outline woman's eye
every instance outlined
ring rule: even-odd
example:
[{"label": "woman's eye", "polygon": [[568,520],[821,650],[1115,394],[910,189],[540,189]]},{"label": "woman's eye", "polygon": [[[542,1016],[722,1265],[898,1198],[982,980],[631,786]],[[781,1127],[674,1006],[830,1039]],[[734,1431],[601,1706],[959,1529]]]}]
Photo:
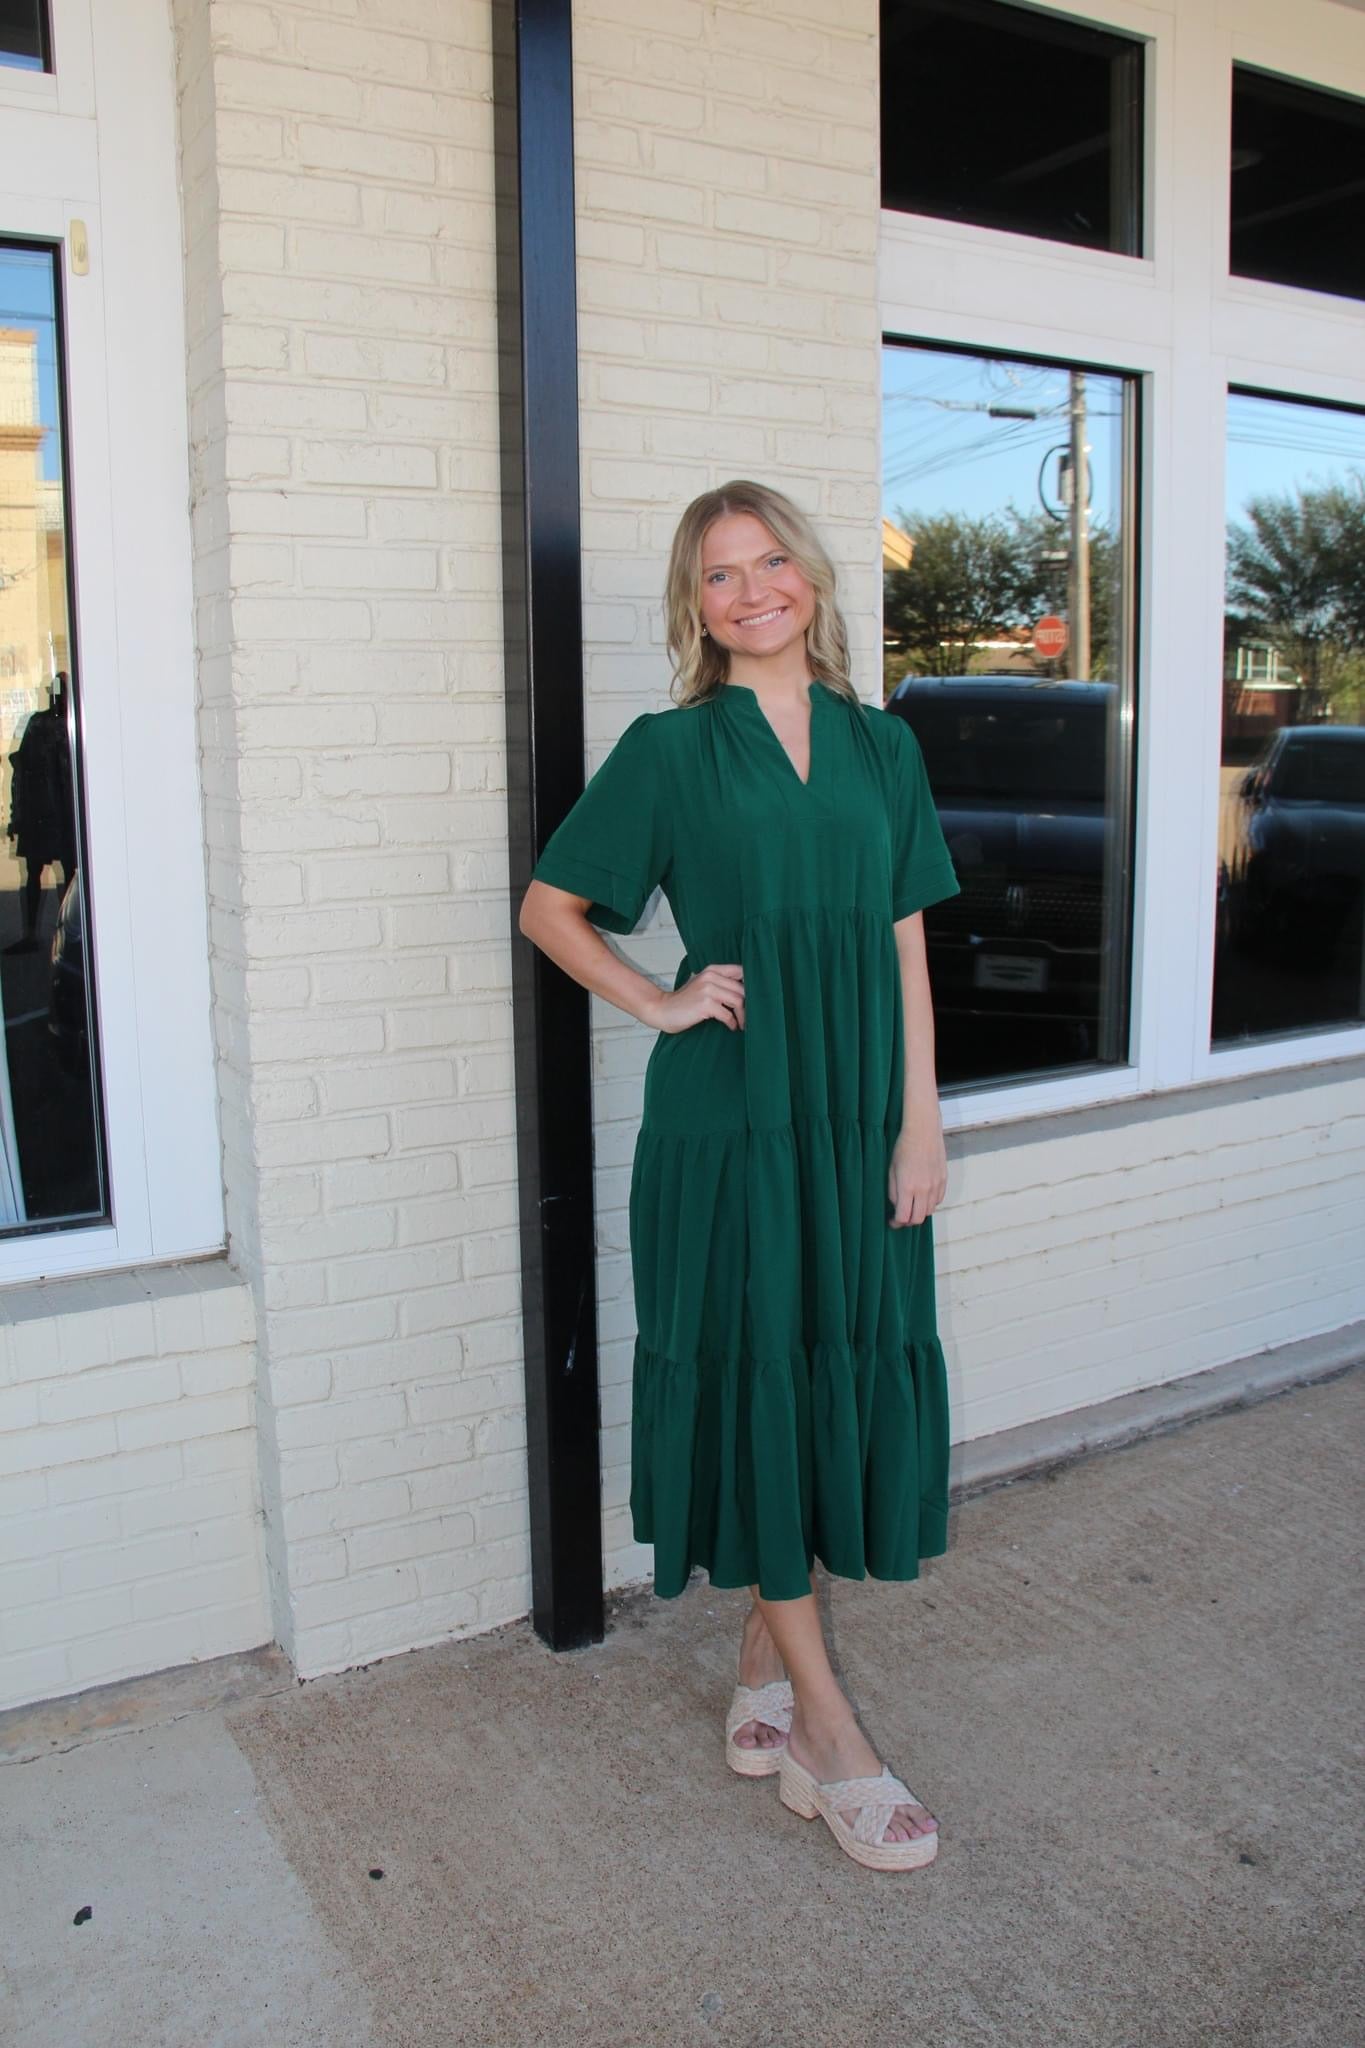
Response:
[{"label": "woman's eye", "polygon": [[783,554],[776,554],[769,558],[768,567],[784,565],[787,559]]}]

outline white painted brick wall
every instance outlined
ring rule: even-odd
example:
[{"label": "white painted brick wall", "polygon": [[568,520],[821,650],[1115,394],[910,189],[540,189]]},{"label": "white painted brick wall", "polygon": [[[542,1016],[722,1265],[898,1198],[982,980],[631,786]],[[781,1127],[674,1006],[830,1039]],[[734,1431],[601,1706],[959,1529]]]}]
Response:
[{"label": "white painted brick wall", "polygon": [[[508,972],[488,17],[477,0],[175,0],[182,102],[202,723],[226,1181],[232,1245],[258,1300],[265,1511],[276,1627],[310,1674],[524,1613],[528,1597]],[[739,469],[784,482],[817,517],[843,570],[846,610],[869,698],[879,675],[876,9],[869,0],[703,5],[700,0],[580,0],[574,15],[589,766],[666,688],[659,600],[667,542],[684,500]],[[1343,1102],[1326,1086],[1294,1097],[1302,1128],[1280,1128],[1280,1103],[1134,1121],[1123,1134],[963,1144],[942,1229],[943,1301],[960,1432],[977,1433],[1350,1319],[1362,1305],[1342,1276],[1343,1177],[1361,1165]],[[594,1010],[607,1552],[614,1582],[644,1571],[626,1511],[632,1313],[625,1205],[648,1034],[600,1003]],[[629,951],[662,977],[676,962],[675,936],[659,923]]]},{"label": "white painted brick wall", "polygon": [[0,1299],[0,1710],[182,1662],[255,1647],[272,1635],[264,1576],[254,1417],[253,1307],[246,1285],[221,1260],[11,1288]]},{"label": "white painted brick wall", "polygon": [[251,1276],[259,1304],[268,1535],[276,1627],[306,1675],[524,1613],[529,1603],[522,1412],[502,697],[489,22],[482,0],[291,0],[272,6],[177,0],[193,346],[201,669],[218,1030],[233,1251]]}]

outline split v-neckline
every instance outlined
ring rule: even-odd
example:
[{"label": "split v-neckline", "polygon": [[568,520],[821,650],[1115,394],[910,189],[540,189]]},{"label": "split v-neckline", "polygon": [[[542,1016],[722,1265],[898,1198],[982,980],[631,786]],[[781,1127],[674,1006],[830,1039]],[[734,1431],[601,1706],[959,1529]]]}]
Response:
[{"label": "split v-neckline", "polygon": [[788,774],[799,790],[808,791],[815,781],[818,757],[815,733],[818,696],[823,686],[814,677],[810,684],[809,699],[808,769],[805,779],[800,776],[790,752],[765,711],[756,691],[749,686],[727,681],[721,687],[723,692],[739,692],[751,704],[753,713],[779,752]]}]

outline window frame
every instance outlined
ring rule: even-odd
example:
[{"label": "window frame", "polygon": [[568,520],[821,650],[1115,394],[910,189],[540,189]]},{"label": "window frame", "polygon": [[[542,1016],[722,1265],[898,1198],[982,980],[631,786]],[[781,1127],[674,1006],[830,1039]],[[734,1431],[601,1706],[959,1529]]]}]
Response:
[{"label": "window frame", "polygon": [[[0,1239],[0,1285],[215,1252],[225,1243],[211,1020],[203,825],[197,763],[183,286],[169,21],[137,0],[100,0],[97,20],[86,0],[54,0],[53,61],[45,103],[1,74],[0,151],[0,227],[7,238],[58,246],[62,280],[71,603],[80,674],[85,816],[91,856],[89,916],[105,1122],[108,1223],[34,1226]],[[75,220],[88,231],[89,273],[73,276],[69,245]],[[97,58],[102,86],[98,126],[89,85]]]},{"label": "window frame", "polygon": [[[89,0],[48,0],[52,69],[44,73],[0,64],[0,109],[36,113],[53,113],[73,117],[93,118],[95,110],[94,50]],[[108,0],[116,9],[120,0]]]},{"label": "window frame", "polygon": [[[1138,726],[1134,780],[1134,893],[1129,1065],[977,1086],[944,1097],[945,1127],[964,1130],[1221,1080],[1308,1066],[1365,1054],[1365,1025],[1214,1049],[1210,1043],[1222,700],[1226,399],[1230,387],[1253,387],[1285,397],[1362,404],[1359,302],[1232,276],[1228,253],[1232,62],[1338,90],[1365,93],[1365,18],[1323,0],[1306,0],[1282,38],[1270,33],[1260,0],[1225,0],[1223,26],[1205,31],[1125,0],[1049,0],[1049,10],[1146,37],[1144,257],[1119,256],[903,213],[881,213],[879,297],[882,333],[950,347],[1079,363],[1140,378],[1135,582]],[[1209,678],[1203,693],[1190,691],[1190,675]],[[1196,877],[1196,916],[1190,917],[1191,877]]]}]

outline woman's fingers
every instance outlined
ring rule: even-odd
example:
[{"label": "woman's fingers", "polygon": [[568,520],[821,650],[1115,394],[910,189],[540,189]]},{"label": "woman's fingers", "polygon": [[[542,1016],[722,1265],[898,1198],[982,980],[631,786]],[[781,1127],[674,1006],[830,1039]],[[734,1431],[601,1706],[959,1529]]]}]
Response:
[{"label": "woman's fingers", "polygon": [[690,985],[705,994],[706,1006],[703,1014],[722,1022],[731,1030],[742,1029],[744,1024],[743,968],[737,964],[716,963],[703,969]]},{"label": "woman's fingers", "polygon": [[665,999],[668,1013],[663,1029],[674,1032],[684,1031],[705,1020],[721,1021],[729,1030],[743,1030],[745,1021],[743,970],[738,964],[720,963],[703,969]]},{"label": "woman's fingers", "polygon": [[946,1182],[941,1185],[936,1181],[922,1180],[918,1182],[899,1180],[893,1169],[889,1177],[888,1194],[892,1209],[889,1227],[896,1228],[919,1225],[940,1206],[946,1193]]}]

